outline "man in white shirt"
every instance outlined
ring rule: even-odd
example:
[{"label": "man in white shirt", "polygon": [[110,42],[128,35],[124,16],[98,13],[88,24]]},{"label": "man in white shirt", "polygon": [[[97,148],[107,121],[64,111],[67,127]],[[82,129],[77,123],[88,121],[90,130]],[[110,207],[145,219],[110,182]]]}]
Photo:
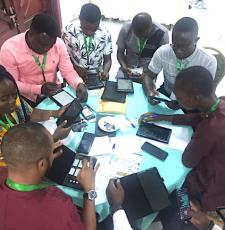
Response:
[{"label": "man in white shirt", "polygon": [[[216,73],[217,63],[215,57],[207,53],[203,50],[197,47],[197,41],[199,40],[198,33],[198,25],[196,21],[192,18],[188,17],[184,17],[178,20],[174,26],[172,34],[172,43],[170,46],[169,44],[161,46],[154,54],[148,67],[148,69],[145,73],[143,77],[143,84],[145,92],[151,104],[158,104],[148,96],[154,96],[158,95],[155,83],[157,76],[162,69],[164,77],[164,82],[158,91],[163,94],[173,99],[173,89],[177,74],[183,69],[193,66],[202,66],[209,70],[214,79]],[[166,104],[173,109],[173,105],[169,104]]]}]

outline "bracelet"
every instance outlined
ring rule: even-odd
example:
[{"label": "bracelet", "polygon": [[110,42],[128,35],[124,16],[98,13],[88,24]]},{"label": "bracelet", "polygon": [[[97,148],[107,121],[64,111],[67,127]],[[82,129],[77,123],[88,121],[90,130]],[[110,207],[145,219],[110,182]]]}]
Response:
[{"label": "bracelet", "polygon": [[209,225],[208,226],[205,230],[212,230],[214,226],[215,225],[213,221],[210,221]]}]

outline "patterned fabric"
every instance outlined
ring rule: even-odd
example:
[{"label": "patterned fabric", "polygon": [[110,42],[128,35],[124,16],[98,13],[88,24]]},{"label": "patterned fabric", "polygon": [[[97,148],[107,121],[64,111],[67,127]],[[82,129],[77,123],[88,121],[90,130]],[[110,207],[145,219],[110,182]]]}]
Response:
[{"label": "patterned fabric", "polygon": [[88,70],[88,72],[93,73],[97,72],[101,69],[104,55],[108,55],[112,53],[112,42],[110,33],[106,30],[100,27],[97,30],[94,34],[90,46],[90,50],[88,53],[85,44],[85,39],[84,41],[85,36],[81,29],[79,25],[75,24],[71,24],[66,26],[66,30],[64,34],[64,40],[67,46],[67,48],[73,62],[78,66],[82,68],[84,68]]}]

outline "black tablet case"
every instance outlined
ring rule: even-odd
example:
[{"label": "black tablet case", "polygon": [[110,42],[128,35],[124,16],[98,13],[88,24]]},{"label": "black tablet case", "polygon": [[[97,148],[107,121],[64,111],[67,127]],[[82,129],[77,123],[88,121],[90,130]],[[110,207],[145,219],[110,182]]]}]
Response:
[{"label": "black tablet case", "polygon": [[87,81],[86,79],[85,83],[87,86],[89,90],[96,89],[104,87],[104,83],[100,80],[100,76],[96,74],[88,74],[87,77]]},{"label": "black tablet case", "polygon": [[167,207],[171,204],[169,199],[169,195],[167,190],[164,184],[162,179],[159,174],[156,167],[137,173],[126,176],[120,179],[120,180],[125,192],[125,199],[123,205],[122,205],[125,210],[129,220],[135,220],[143,217],[155,212],[157,212]]},{"label": "black tablet case", "polygon": [[101,97],[102,100],[117,102],[121,103],[125,103],[126,97],[126,93],[124,92],[118,92],[117,89],[117,82],[107,81],[105,87],[105,88]]},{"label": "black tablet case", "polygon": [[96,118],[95,129],[95,135],[98,137],[106,136],[111,137],[115,137],[116,135],[116,131],[112,132],[106,132],[99,128],[98,123],[99,119],[106,116],[107,115],[103,115],[97,114]]}]

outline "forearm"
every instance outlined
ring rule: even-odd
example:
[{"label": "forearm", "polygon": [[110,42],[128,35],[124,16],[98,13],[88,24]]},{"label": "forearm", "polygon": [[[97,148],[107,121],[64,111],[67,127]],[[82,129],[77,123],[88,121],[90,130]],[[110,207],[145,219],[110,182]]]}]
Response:
[{"label": "forearm", "polygon": [[121,67],[121,68],[126,69],[127,67],[127,65],[125,59],[124,53],[117,53],[117,58],[119,63]]},{"label": "forearm", "polygon": [[194,113],[190,114],[185,114],[173,115],[172,121],[171,119],[172,124],[177,125],[182,125],[196,127],[201,120],[202,118],[200,114],[198,113]]},{"label": "forearm", "polygon": [[154,81],[151,77],[150,78],[146,72],[143,77],[143,84],[142,84],[144,92],[146,96],[149,96],[150,92],[154,90],[155,90],[155,85]]},{"label": "forearm", "polygon": [[52,117],[58,117],[58,110],[45,110],[37,109],[33,109],[31,116],[31,120],[37,122],[49,120]]},{"label": "forearm", "polygon": [[104,61],[103,64],[103,72],[108,73],[111,67],[112,61],[110,60],[106,60],[108,61]]},{"label": "forearm", "polygon": [[95,202],[88,199],[84,199],[83,211],[83,215],[82,219],[85,226],[87,230],[95,230],[96,228],[96,221],[95,206]]}]

